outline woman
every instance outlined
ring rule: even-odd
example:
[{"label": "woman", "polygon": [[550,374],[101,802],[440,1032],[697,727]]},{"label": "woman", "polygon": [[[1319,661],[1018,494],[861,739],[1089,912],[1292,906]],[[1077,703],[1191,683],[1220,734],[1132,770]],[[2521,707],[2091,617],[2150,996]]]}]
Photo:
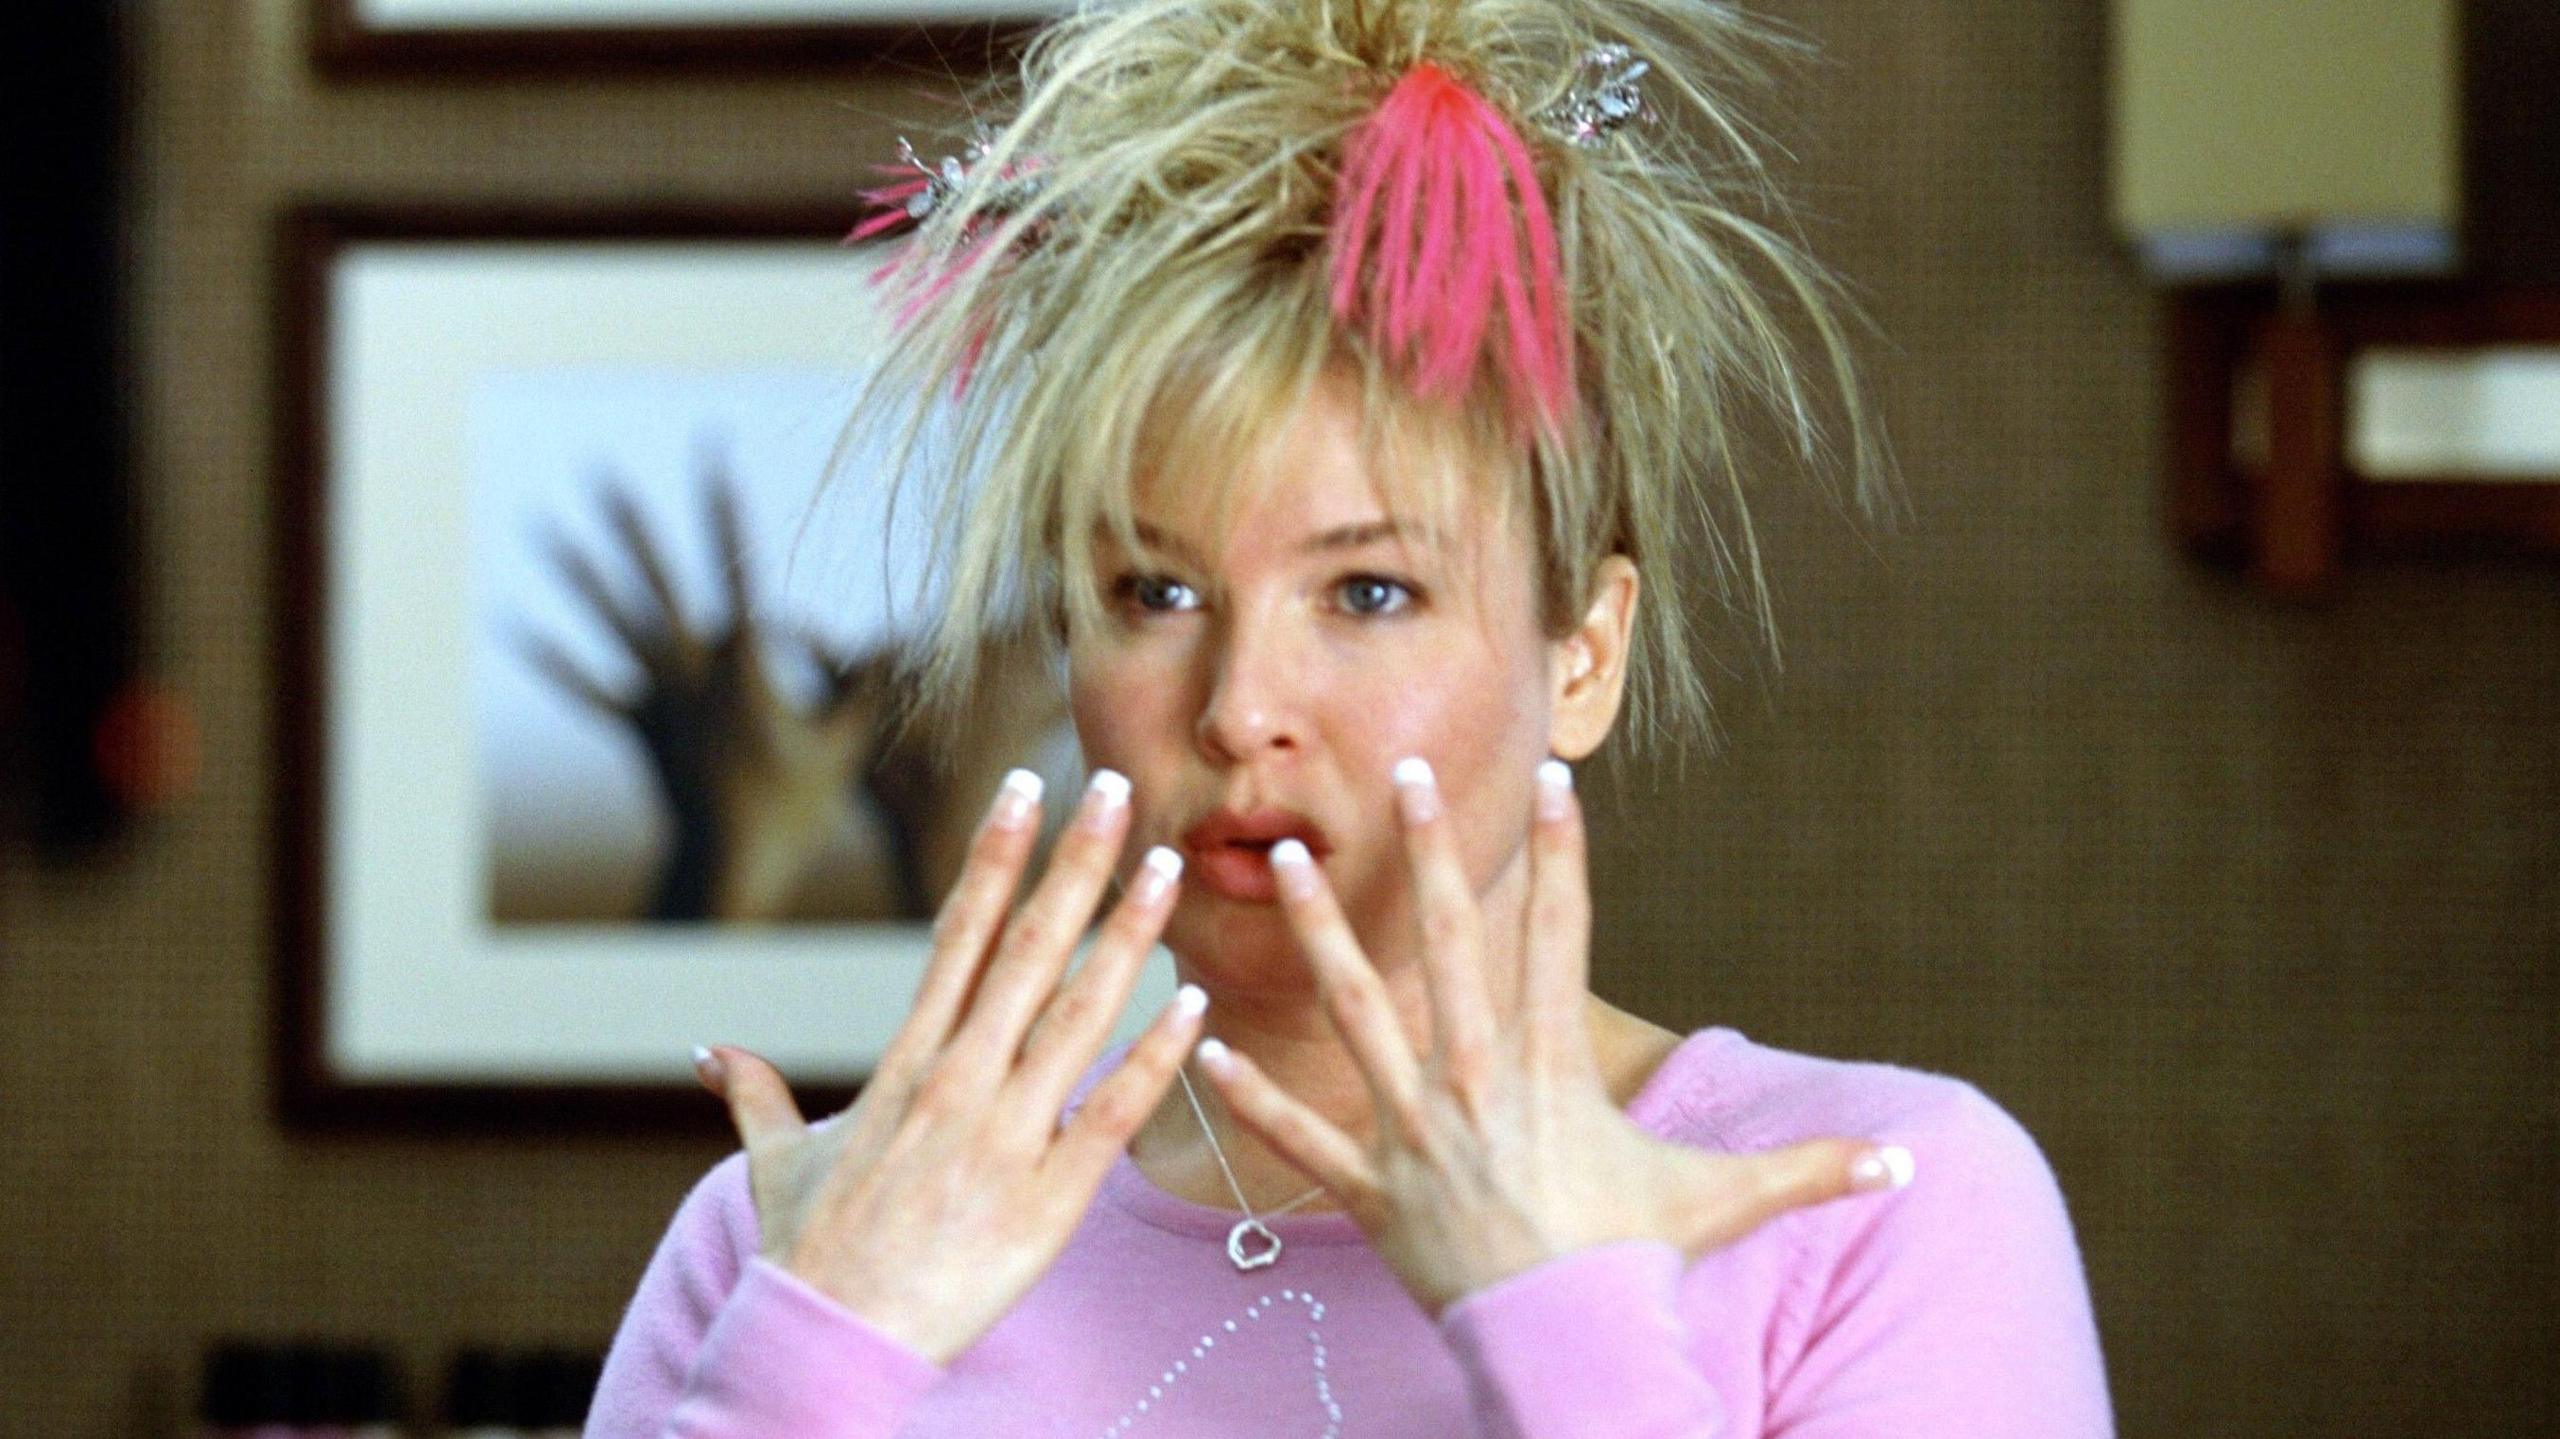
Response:
[{"label": "woman", "polygon": [[[1076,731],[1095,774],[1042,875],[1017,904],[1041,805],[1027,773],[1002,785],[941,914],[917,1002],[850,1111],[807,1124],[769,1064],[735,1047],[703,1056],[744,1144],[687,1198],[622,1324],[588,1430],[601,1435],[2101,1435],[2111,1427],[2097,1340],[2066,1209],[2034,1141],[1977,1089],[1941,1075],[1791,1054],[1716,1028],[1681,1038],[1589,993],[1583,819],[1569,773],[1621,720],[1701,718],[1675,560],[1710,556],[1721,581],[1756,573],[1729,438],[1738,401],[1765,400],[1817,455],[1811,399],[1757,285],[1794,295],[1845,383],[1819,273],[1724,191],[1750,152],[1706,78],[1736,68],[1750,34],[1731,10],[1659,0],[1137,0],[1064,19],[1034,45],[1017,114],[969,154],[888,194],[919,233],[883,275],[902,326],[861,422],[950,437],[949,570],[922,681],[939,706],[969,703],[973,638],[1024,612],[1055,615]],[[1174,953],[1182,995],[1123,1053],[1097,1053],[1155,942]],[[1719,525],[1688,478],[1703,471],[1732,485],[1734,517]],[[1879,497],[1880,463],[1860,444],[1861,498]],[[1099,910],[1090,960],[1066,970]]]}]

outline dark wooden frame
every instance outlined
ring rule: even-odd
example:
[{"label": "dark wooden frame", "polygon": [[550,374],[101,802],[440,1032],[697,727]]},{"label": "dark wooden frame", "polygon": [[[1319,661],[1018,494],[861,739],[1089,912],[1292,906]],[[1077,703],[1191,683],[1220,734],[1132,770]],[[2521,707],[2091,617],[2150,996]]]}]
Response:
[{"label": "dark wooden frame", "polygon": [[[2165,373],[2170,465],[2168,522],[2176,540],[2198,556],[2246,568],[2256,582],[2275,593],[2314,598],[2328,590],[2346,564],[2359,557],[2455,559],[2494,555],[2560,559],[2560,484],[2463,478],[2366,480],[2348,471],[2344,455],[2344,377],[2353,354],[2377,347],[2467,350],[2506,344],[2560,345],[2560,290],[2401,283],[2326,287],[2309,314],[2285,314],[2271,285],[2204,286],[2173,292],[2167,301]],[[2282,474],[2244,472],[2233,459],[2234,382],[2255,352],[2267,358],[2275,443],[2295,445],[2298,462]]]},{"label": "dark wooden frame", "polygon": [[[290,1128],[365,1132],[727,1130],[725,1114],[694,1084],[354,1083],[332,1073],[325,1062],[327,954],[325,847],[329,695],[326,688],[328,535],[328,283],[333,260],[349,243],[386,240],[519,241],[832,239],[852,222],[844,201],[748,207],[666,206],[555,209],[421,204],[295,206],[276,223],[272,582],[272,763],[274,799],[269,902],[275,1003],[271,1062],[278,1114]],[[809,1086],[802,1098],[815,1112],[848,1104],[859,1086]]]},{"label": "dark wooden frame", "polygon": [[309,0],[313,62],[324,73],[344,77],[492,72],[702,69],[837,69],[879,63],[916,63],[963,72],[981,71],[1017,49],[1038,24],[1030,5],[1020,20],[809,23],[456,28],[449,30],[392,30],[368,25],[357,16],[354,0]]}]

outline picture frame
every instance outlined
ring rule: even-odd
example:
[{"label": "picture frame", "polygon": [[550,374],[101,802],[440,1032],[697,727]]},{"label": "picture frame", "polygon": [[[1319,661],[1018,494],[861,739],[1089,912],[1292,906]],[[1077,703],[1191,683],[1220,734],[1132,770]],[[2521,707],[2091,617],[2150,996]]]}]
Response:
[{"label": "picture frame", "polygon": [[453,72],[836,68],[902,60],[976,71],[1019,46],[1040,19],[1065,9],[1064,0],[308,0],[312,55],[320,72],[341,77]]},{"label": "picture frame", "polygon": [[[2347,568],[2366,560],[2547,563],[2560,557],[2560,471],[2522,473],[2368,464],[2358,454],[2375,425],[2357,406],[2358,366],[2378,357],[2435,357],[2459,361],[2519,352],[2560,353],[2560,289],[2457,281],[2380,281],[2331,285],[2320,292],[2306,347],[2317,370],[2308,385],[2281,391],[2314,396],[2309,413],[2275,413],[2265,350],[2269,325],[2286,311],[2275,287],[2258,281],[2180,287],[2165,300],[2163,399],[2169,482],[2164,513],[2172,539],[2196,558],[2244,573],[2269,592],[2297,598],[2327,595]],[[2307,491],[2271,484],[2263,450],[2277,424],[2309,435],[2320,458]],[[2269,555],[2281,552],[2313,578],[2276,583],[2268,571]]]},{"label": "picture frame", "polygon": [[[286,1123],[304,1129],[722,1128],[726,1121],[689,1070],[694,1043],[737,1043],[776,1062],[813,1114],[849,1102],[904,1016],[926,963],[931,891],[898,885],[868,799],[847,799],[816,870],[764,924],[708,924],[707,888],[676,883],[684,850],[661,754],[597,695],[651,682],[616,608],[673,592],[662,621],[712,634],[732,575],[762,628],[754,655],[872,653],[922,602],[890,574],[919,543],[882,519],[880,484],[828,480],[867,346],[883,334],[863,297],[876,257],[846,248],[840,205],[559,209],[297,205],[278,222],[273,932],[277,1095]],[[1026,762],[1062,787],[1079,778],[1062,700],[1033,684],[1039,703],[987,706],[1020,728],[977,740],[933,833],[970,826],[1004,765]],[[1162,954],[1150,962],[1115,1036],[1134,1036],[1174,987]],[[730,530],[704,519],[729,494]],[[850,666],[806,668],[805,689]]]}]

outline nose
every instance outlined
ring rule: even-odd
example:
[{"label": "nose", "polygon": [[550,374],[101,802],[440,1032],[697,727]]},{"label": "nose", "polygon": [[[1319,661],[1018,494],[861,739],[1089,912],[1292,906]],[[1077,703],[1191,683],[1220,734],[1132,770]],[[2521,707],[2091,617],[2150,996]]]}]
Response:
[{"label": "nose", "polygon": [[1292,753],[1304,747],[1305,738],[1302,696],[1308,678],[1292,657],[1292,643],[1281,627],[1264,619],[1230,614],[1215,620],[1204,657],[1208,671],[1204,700],[1196,724],[1196,740],[1203,754],[1216,763],[1242,763],[1275,753]]}]

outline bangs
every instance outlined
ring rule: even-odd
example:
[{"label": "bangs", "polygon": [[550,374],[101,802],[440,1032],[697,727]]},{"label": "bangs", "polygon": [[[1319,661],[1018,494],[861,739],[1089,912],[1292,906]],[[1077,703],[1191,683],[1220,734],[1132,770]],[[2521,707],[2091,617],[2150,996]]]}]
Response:
[{"label": "bangs", "polygon": [[1043,529],[1064,634],[1102,623],[1108,580],[1096,563],[1096,543],[1106,537],[1132,556],[1145,550],[1137,527],[1142,498],[1207,517],[1212,553],[1228,544],[1239,516],[1295,473],[1280,442],[1323,387],[1336,386],[1355,405],[1362,459],[1386,516],[1456,535],[1466,506],[1499,524],[1527,497],[1531,467],[1518,451],[1502,389],[1491,375],[1456,402],[1426,400],[1328,312],[1320,288],[1281,269],[1200,278],[1175,316],[1129,315],[1131,340],[1094,356],[1092,365],[1062,365],[1052,378],[1086,396],[1073,414],[1082,433],[1058,438],[1066,461],[1051,487],[1058,507]]}]

